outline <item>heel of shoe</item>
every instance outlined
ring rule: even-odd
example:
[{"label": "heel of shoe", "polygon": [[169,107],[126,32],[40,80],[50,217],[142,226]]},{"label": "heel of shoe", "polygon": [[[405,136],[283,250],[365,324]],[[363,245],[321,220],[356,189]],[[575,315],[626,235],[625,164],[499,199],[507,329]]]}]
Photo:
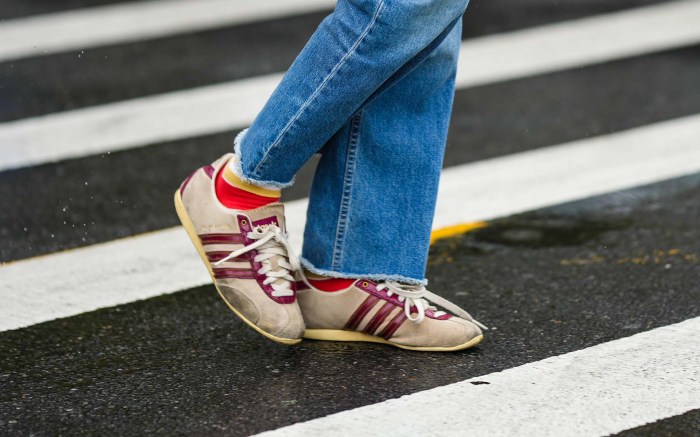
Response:
[{"label": "heel of shoe", "polygon": [[208,270],[212,280],[214,280],[213,273],[209,264],[208,259],[199,239],[199,237],[183,203],[180,188],[174,193],[174,203],[177,215],[182,225],[183,226],[201,258]]}]

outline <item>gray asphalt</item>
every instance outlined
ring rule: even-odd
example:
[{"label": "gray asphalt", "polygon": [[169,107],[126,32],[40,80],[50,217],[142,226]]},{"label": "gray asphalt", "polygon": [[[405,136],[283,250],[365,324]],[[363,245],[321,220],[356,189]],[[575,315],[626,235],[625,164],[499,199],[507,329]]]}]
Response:
[{"label": "gray asphalt", "polygon": [[[287,69],[326,13],[320,12],[238,26],[95,48],[78,48],[64,53],[0,63],[0,122],[115,101],[283,71]],[[663,2],[659,0],[617,0],[613,1],[569,0],[568,7],[560,7],[559,2],[550,0],[529,0],[525,2],[514,0],[478,0],[471,3],[463,25],[465,39],[625,9],[630,7]],[[44,10],[64,4],[100,4],[108,1],[64,0],[60,2],[25,1],[0,3],[0,18],[24,7]]]},{"label": "gray asphalt", "polygon": [[[486,374],[617,339],[700,315],[700,173],[668,181],[495,220],[487,227],[436,243],[431,250],[428,274],[432,290],[463,306],[491,327],[485,342],[472,350],[451,354],[412,353],[380,345],[304,341],[300,347],[284,347],[262,339],[227,310],[211,285],[0,333],[0,435],[246,435]],[[700,113],[700,44],[463,90],[457,92],[445,163],[447,167],[525,151]],[[178,225],[171,203],[172,190],[195,168],[228,151],[234,131],[0,173],[0,263],[78,247]],[[324,14],[318,13],[190,34],[89,49],[79,60],[74,52],[0,63],[0,122],[281,71],[287,67]],[[465,39],[656,3],[652,0],[473,0],[465,20]],[[0,20],[114,3],[118,0],[0,0]],[[620,433],[626,436],[700,436],[700,416],[697,410]],[[284,193],[286,201],[307,196],[314,162],[303,169],[295,186]]]},{"label": "gray asphalt", "polygon": [[[304,341],[300,347],[284,347],[262,339],[225,308],[211,285],[0,334],[0,417],[6,418],[0,428],[13,435],[122,435],[145,434],[170,435],[245,435],[513,367],[680,321],[700,314],[700,251],[697,218],[700,213],[700,174],[671,181],[497,220],[484,229],[436,243],[432,250],[428,274],[433,289],[466,308],[491,327],[485,342],[473,350],[452,354],[412,353],[381,345]],[[698,433],[697,421],[690,418],[675,424],[673,429]]]},{"label": "gray asphalt", "polygon": [[[611,62],[457,91],[444,166],[452,166],[605,134],[700,112],[700,87],[696,86],[700,71],[700,45]],[[196,167],[210,162],[229,150],[235,131],[220,134],[169,142],[132,150],[77,159],[0,173],[0,195],[5,207],[0,215],[0,262],[96,243],[178,224],[168,194]],[[313,162],[298,175],[296,185],[284,193],[286,200],[307,197],[313,173]]]},{"label": "gray asphalt", "polygon": [[700,426],[700,409],[696,409],[683,414],[659,421],[640,427],[631,429],[617,434],[618,437],[697,437]]}]

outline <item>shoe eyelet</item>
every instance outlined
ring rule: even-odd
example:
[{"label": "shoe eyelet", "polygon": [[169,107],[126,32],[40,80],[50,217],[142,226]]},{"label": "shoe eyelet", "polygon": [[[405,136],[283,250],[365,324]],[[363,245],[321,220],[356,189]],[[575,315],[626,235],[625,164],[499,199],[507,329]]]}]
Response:
[{"label": "shoe eyelet", "polygon": [[366,288],[369,286],[369,283],[365,281],[363,281],[361,285]]},{"label": "shoe eyelet", "polygon": [[241,221],[241,225],[243,225],[243,226],[247,225],[247,220],[243,219]]}]

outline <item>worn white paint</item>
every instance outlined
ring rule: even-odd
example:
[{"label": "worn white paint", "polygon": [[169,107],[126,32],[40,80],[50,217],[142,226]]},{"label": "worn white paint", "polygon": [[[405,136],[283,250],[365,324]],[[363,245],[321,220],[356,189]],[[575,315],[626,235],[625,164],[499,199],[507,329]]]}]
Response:
[{"label": "worn white paint", "polygon": [[91,48],[103,45],[121,43],[253,22],[324,10],[331,10],[335,2],[331,0],[267,0],[258,2],[246,0],[152,0],[140,2],[127,2],[104,6],[19,18],[0,22],[0,62],[24,57]]},{"label": "worn white paint", "polygon": [[477,44],[464,44],[461,51],[457,86],[470,86],[608,61],[696,43],[700,40],[700,0],[686,0],[660,4],[564,22],[556,23],[510,33],[498,34],[479,39]]},{"label": "worn white paint", "polygon": [[246,126],[262,107],[280,79],[280,75],[275,74],[227,83],[168,93],[4,123],[0,123],[0,170],[26,166],[101,153],[112,152],[153,143],[225,131],[232,128]]},{"label": "worn white paint", "polygon": [[[595,437],[608,435],[700,408],[700,317],[544,360],[402,397],[259,434],[266,437],[281,436],[423,436],[573,436]],[[488,384],[474,385],[477,380]]]},{"label": "worn white paint", "polygon": [[580,140],[557,146],[533,150],[447,169],[442,176],[434,228],[441,228],[470,221],[485,220],[618,190],[646,184],[700,171],[700,114],[649,125],[612,134]]},{"label": "worn white paint", "polygon": [[[279,73],[255,78],[179,91],[4,123],[0,123],[0,170],[20,167],[147,145],[158,142],[202,135],[244,127],[252,121],[281,78]],[[579,66],[700,42],[700,0],[687,0],[652,6],[481,38],[463,43],[457,82],[460,88]]]},{"label": "worn white paint", "polygon": [[[696,115],[609,135],[449,168],[443,172],[434,229],[461,223],[483,220],[693,173],[700,171],[700,115]],[[0,267],[0,331],[18,328],[45,321],[186,289],[210,282],[207,274],[185,234],[180,228],[171,228],[106,243],[15,262]],[[288,227],[294,247],[300,248],[305,218],[307,200],[299,200],[287,204]]]}]

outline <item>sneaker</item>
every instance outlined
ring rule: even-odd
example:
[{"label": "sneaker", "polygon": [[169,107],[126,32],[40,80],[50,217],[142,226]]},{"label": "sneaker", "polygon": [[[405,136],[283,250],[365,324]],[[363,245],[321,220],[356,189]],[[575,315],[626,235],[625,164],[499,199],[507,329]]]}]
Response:
[{"label": "sneaker", "polygon": [[[406,285],[393,282],[376,282],[360,278],[345,290],[327,292],[316,289],[305,280],[297,282],[299,304],[307,327],[304,337],[309,339],[339,341],[357,341],[383,343],[404,349],[420,351],[455,351],[469,348],[481,342],[483,338],[482,329],[488,329],[475,320],[465,311],[446,300],[429,292],[422,286]],[[461,316],[457,317],[439,310],[429,304],[429,300]]]},{"label": "sneaker", "polygon": [[300,342],[304,331],[304,323],[296,298],[296,285],[292,273],[298,269],[299,262],[287,243],[284,214],[284,206],[280,203],[275,203],[251,210],[237,210],[226,208],[216,198],[214,182],[218,173],[233,155],[227,154],[211,165],[200,168],[184,181],[175,194],[175,205],[178,216],[208,270],[217,290],[230,309],[246,323],[266,337],[282,344],[296,344]]}]

